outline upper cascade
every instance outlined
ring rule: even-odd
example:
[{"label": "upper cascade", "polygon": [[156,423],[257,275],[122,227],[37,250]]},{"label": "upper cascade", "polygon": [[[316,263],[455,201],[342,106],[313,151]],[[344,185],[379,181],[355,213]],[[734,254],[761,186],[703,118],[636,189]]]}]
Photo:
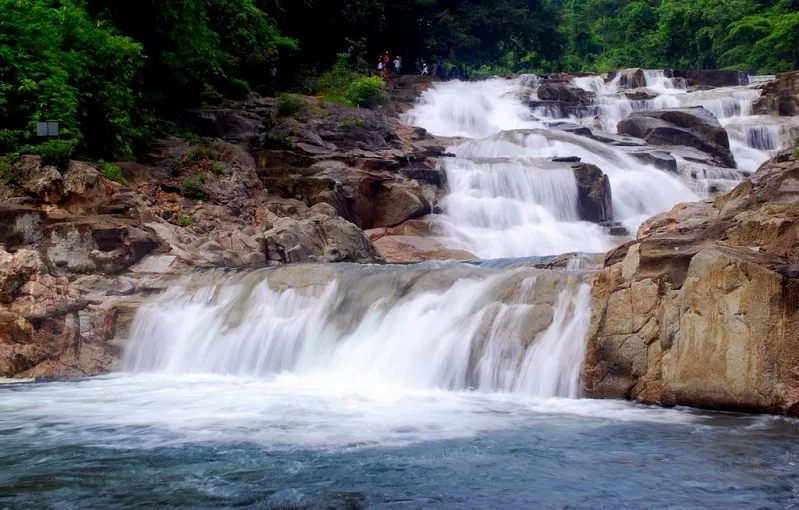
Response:
[{"label": "upper cascade", "polygon": [[[422,94],[415,107],[402,117],[405,123],[424,128],[434,135],[455,138],[448,151],[456,157],[443,160],[451,191],[444,201],[443,243],[450,248],[467,251],[483,258],[550,255],[571,251],[600,251],[608,249],[634,234],[641,222],[676,205],[728,190],[778,150],[785,147],[799,128],[781,118],[753,115],[753,106],[762,92],[736,73],[721,77],[735,84],[723,87],[695,86],[694,74],[673,71],[629,69],[608,77],[596,75],[570,77],[562,75],[543,77],[525,75],[515,79],[495,79],[473,82],[454,81],[439,83]],[[636,112],[686,108],[681,125],[673,125],[663,117],[638,122],[652,133],[644,139],[617,134],[620,122]],[[612,203],[612,213],[598,218],[583,214],[586,200],[599,197]],[[710,124],[700,114],[691,122],[691,108],[703,108],[712,114]],[[589,192],[580,192],[588,171],[592,175]],[[707,139],[714,128],[724,139]],[[600,174],[586,168],[585,163],[598,167]],[[606,177],[610,186],[597,184]]]}]

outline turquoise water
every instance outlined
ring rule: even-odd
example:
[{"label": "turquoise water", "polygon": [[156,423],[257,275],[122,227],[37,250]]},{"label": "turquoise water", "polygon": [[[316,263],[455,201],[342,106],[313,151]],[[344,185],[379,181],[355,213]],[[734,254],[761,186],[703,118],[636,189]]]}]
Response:
[{"label": "turquoise water", "polygon": [[799,502],[799,426],[788,419],[641,407],[626,403],[560,399],[531,399],[507,394],[425,391],[420,393],[377,384],[364,391],[341,383],[288,376],[264,380],[216,376],[166,377],[117,376],[93,380],[0,386],[0,508],[114,508],[129,507],[245,508],[787,508]]}]

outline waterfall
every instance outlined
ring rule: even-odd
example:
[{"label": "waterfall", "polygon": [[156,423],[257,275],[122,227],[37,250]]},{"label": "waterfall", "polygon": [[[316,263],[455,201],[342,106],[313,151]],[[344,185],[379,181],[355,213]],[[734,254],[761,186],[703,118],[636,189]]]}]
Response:
[{"label": "waterfall", "polygon": [[778,149],[780,145],[780,126],[763,126],[747,127],[745,131],[745,141],[747,146],[755,149],[772,151]]},{"label": "waterfall", "polygon": [[[612,190],[614,220],[622,223],[633,233],[647,217],[666,211],[678,202],[695,200],[699,197],[678,177],[642,163],[621,150],[585,137],[547,128],[543,121],[530,118],[530,110],[522,102],[524,87],[519,80],[489,80],[475,83],[452,82],[440,83],[422,95],[417,106],[404,117],[404,121],[424,128],[435,135],[471,138],[448,148],[456,157],[443,161],[450,185],[450,194],[443,200],[445,237],[442,241],[451,248],[466,250],[482,258],[517,257],[535,255],[550,255],[573,251],[597,252],[609,250],[617,241],[599,225],[582,221],[577,216],[577,188],[570,165],[552,165],[553,157],[575,156],[598,166],[609,178]],[[586,87],[601,87],[599,79],[578,79]]]},{"label": "waterfall", "polygon": [[544,271],[531,268],[496,269],[458,264],[440,264],[436,267],[316,266],[286,266],[271,271],[211,272],[189,275],[139,311],[132,328],[131,342],[124,359],[124,368],[131,372],[153,372],[170,374],[203,373],[265,377],[288,373],[364,382],[377,380],[409,388],[514,392],[538,397],[578,397],[589,319],[589,290],[586,273]]}]

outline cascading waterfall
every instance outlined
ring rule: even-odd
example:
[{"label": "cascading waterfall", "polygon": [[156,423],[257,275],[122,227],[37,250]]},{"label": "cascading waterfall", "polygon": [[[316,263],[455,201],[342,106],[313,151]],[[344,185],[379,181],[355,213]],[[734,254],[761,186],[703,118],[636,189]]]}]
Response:
[{"label": "cascading waterfall", "polygon": [[[445,243],[453,248],[466,250],[482,258],[516,257],[534,255],[552,255],[572,251],[599,252],[611,248],[617,241],[599,225],[578,220],[576,209],[577,191],[570,165],[552,165],[552,157],[576,156],[599,167],[609,178],[613,194],[613,208],[615,219],[634,232],[644,219],[669,209],[678,202],[695,200],[699,197],[678,177],[641,163],[619,149],[588,138],[550,129],[541,121],[529,118],[530,111],[520,100],[520,80],[490,80],[476,83],[451,82],[438,84],[423,94],[418,105],[405,116],[404,122],[425,128],[435,135],[472,138],[449,149],[456,157],[443,161],[450,183],[450,193],[443,202]],[[596,79],[584,82],[599,86]]]},{"label": "cascading waterfall", "polygon": [[[445,263],[439,267],[420,266],[404,268],[295,266],[273,270],[199,273],[188,277],[138,312],[131,334],[133,341],[126,353],[123,366],[130,372],[154,372],[170,374],[209,373],[241,376],[276,376],[286,371],[301,376],[321,376],[359,386],[378,381],[408,388],[515,392],[540,397],[578,397],[589,317],[589,290],[584,272],[554,272],[527,268],[497,269]],[[282,282],[301,280],[317,271],[325,274],[329,283],[287,289]]]}]

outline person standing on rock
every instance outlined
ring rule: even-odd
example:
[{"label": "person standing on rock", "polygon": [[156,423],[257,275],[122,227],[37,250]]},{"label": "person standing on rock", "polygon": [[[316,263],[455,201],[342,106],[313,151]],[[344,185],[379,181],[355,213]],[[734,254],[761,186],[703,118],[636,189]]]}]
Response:
[{"label": "person standing on rock", "polygon": [[429,75],[429,72],[428,65],[425,63],[421,71],[421,75]]},{"label": "person standing on rock", "polygon": [[399,75],[401,70],[401,57],[397,56],[396,55],[394,62],[393,61],[394,65],[395,72],[398,76]]}]

